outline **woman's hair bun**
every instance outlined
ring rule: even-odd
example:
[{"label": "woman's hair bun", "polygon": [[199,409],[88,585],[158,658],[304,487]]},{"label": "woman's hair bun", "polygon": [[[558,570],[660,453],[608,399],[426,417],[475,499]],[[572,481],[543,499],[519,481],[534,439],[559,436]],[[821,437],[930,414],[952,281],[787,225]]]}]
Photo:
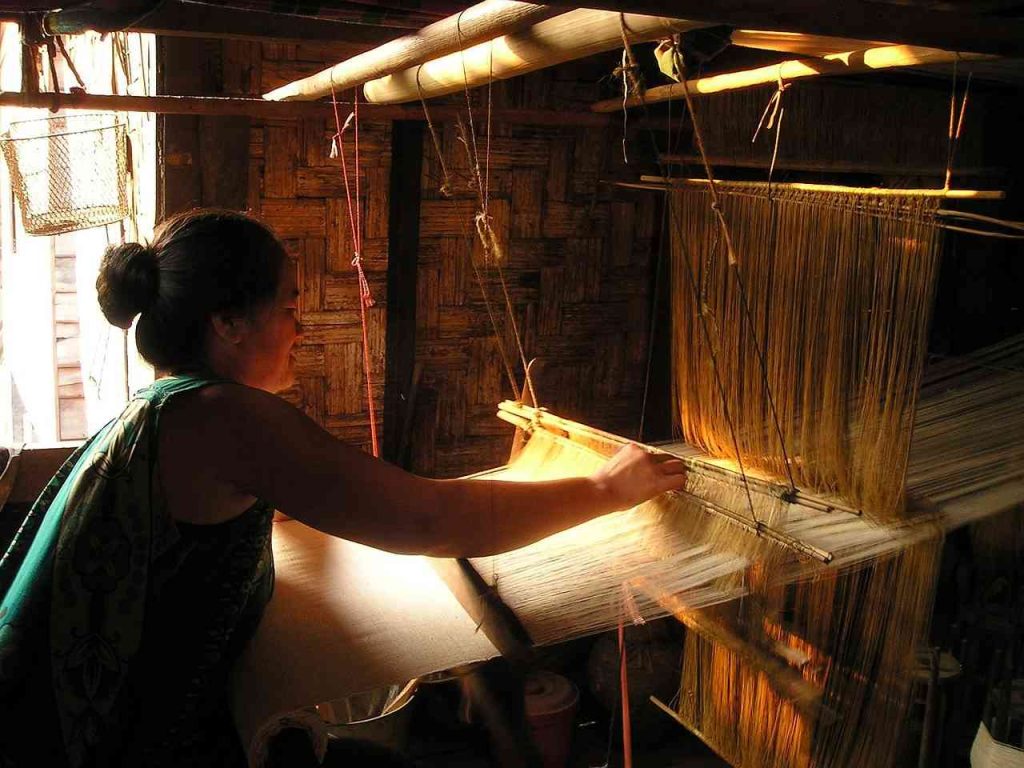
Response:
[{"label": "woman's hair bun", "polygon": [[96,284],[99,305],[105,317],[112,325],[124,329],[129,329],[135,316],[146,311],[157,300],[159,285],[159,271],[155,251],[138,243],[108,246],[102,259]]}]

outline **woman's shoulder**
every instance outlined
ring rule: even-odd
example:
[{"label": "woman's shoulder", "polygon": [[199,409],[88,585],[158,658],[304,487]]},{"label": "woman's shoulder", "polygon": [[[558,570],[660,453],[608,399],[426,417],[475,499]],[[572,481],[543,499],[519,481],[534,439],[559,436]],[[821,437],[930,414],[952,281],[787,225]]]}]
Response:
[{"label": "woman's shoulder", "polygon": [[[158,424],[160,465],[160,473],[171,516],[179,522],[193,522],[205,525],[231,520],[252,506],[259,493],[249,489],[237,469],[242,458],[252,450],[262,450],[254,437],[259,432],[264,413],[286,403],[273,396],[230,381],[218,381],[178,390],[161,404]],[[249,425],[250,431],[245,433],[239,425]]]}]

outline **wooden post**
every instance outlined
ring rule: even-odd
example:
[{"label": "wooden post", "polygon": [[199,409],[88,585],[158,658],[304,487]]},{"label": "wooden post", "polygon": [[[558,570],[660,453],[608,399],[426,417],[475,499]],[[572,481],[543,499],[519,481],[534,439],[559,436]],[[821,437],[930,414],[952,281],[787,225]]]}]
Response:
[{"label": "wooden post", "polygon": [[780,63],[753,69],[691,79],[684,84],[678,83],[654,87],[627,99],[610,99],[597,102],[591,106],[593,112],[614,112],[626,108],[683,98],[687,88],[693,97],[824,75],[847,75],[885,69],[946,63],[958,60],[987,60],[995,57],[979,54],[964,54],[936,49],[905,46],[885,46],[858,51],[830,54],[820,58],[808,58],[784,61]]},{"label": "wooden post", "polygon": [[282,86],[264,95],[267,100],[313,100],[330,95],[333,89],[338,93],[391,73],[443,56],[503,34],[508,34],[558,13],[547,6],[509,0],[486,0],[461,12],[342,62],[313,75]]},{"label": "wooden post", "polygon": [[520,32],[503,36],[367,83],[363,90],[369,102],[390,104],[440,96],[484,84],[491,80],[504,79],[622,47],[624,37],[633,43],[655,40],[700,26],[693,22],[680,19],[578,9],[538,23]]},{"label": "wooden post", "polygon": [[403,426],[411,424],[412,399],[410,389],[414,381],[418,258],[420,205],[424,126],[423,122],[397,121],[392,124],[388,235],[386,353],[386,372],[384,398],[383,458],[402,467],[405,459],[401,454]]}]

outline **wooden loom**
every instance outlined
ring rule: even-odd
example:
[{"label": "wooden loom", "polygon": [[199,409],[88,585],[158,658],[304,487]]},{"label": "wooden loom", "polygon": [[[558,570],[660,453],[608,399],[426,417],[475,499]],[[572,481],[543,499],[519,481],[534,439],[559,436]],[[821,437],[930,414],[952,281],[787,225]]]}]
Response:
[{"label": "wooden loom", "polygon": [[[627,605],[639,615],[677,615],[691,630],[682,698],[675,715],[736,765],[883,765],[896,748],[890,725],[906,707],[906,662],[926,630],[937,540],[943,530],[1022,501],[1011,470],[979,482],[960,507],[942,496],[958,484],[947,475],[932,476],[939,493],[916,500],[927,512],[902,513],[903,479],[921,363],[921,328],[926,326],[935,251],[921,247],[930,266],[913,290],[915,319],[899,350],[917,350],[905,380],[863,392],[849,392],[832,379],[808,408],[799,398],[788,406],[788,413],[780,456],[758,390],[780,391],[768,372],[751,363],[767,332],[756,324],[764,307],[740,308],[730,287],[732,263],[750,251],[740,242],[722,259],[712,246],[696,261],[723,274],[676,290],[678,296],[695,298],[701,316],[716,317],[720,329],[740,328],[738,341],[721,356],[739,373],[740,391],[724,394],[715,414],[716,384],[699,355],[731,341],[710,341],[694,322],[677,321],[694,354],[675,355],[695,376],[680,375],[683,390],[692,378],[700,396],[691,400],[707,411],[685,433],[718,459],[684,445],[675,447],[691,464],[691,488],[670,502],[602,520],[499,558],[459,563],[459,576],[484,590],[461,592],[464,610],[477,619],[484,597],[510,610],[538,645],[608,628],[620,619]],[[541,412],[506,403],[501,416],[533,433],[524,451],[509,466],[481,477],[523,480],[586,472],[621,440]],[[847,432],[893,439],[894,466],[884,479],[867,476],[871,447],[859,458],[840,455],[821,462],[815,454],[829,439],[844,443]],[[905,191],[882,204],[858,192],[854,203],[834,206],[855,217],[898,222],[909,214],[925,234],[933,231]],[[427,83],[407,72],[401,94],[378,93],[380,100],[405,100],[460,87],[467,74],[456,70],[452,84]],[[878,359],[865,367],[878,374],[892,368],[894,356],[878,352],[889,340],[884,323],[864,344]],[[862,618],[864,606],[879,607],[895,583],[901,590],[882,619]],[[834,371],[811,342],[797,349],[807,365]],[[856,505],[803,490],[805,482],[858,499]],[[909,249],[893,236],[878,260],[891,262]],[[823,431],[812,425],[827,404],[842,413]],[[721,428],[752,396],[755,407],[725,433]],[[489,75],[493,65],[489,46],[477,56],[476,69]],[[940,408],[935,424],[956,430],[957,422]],[[613,567],[593,568],[593,552],[600,551]],[[880,392],[889,412],[880,416],[871,410]],[[680,397],[680,415],[690,418],[692,402]],[[902,624],[910,628],[900,638],[885,635]],[[902,309],[893,298],[878,315]],[[1019,420],[1021,402],[1011,399],[1011,415]],[[773,211],[795,200],[768,200]],[[748,596],[737,612],[728,601]],[[984,400],[985,386],[966,398]],[[708,244],[715,220],[700,237]],[[864,719],[869,723],[854,733],[852,724]],[[895,436],[885,432],[884,425],[897,424]],[[707,211],[706,201],[686,210]],[[897,285],[898,273],[882,270]],[[497,577],[490,586],[481,573]]]},{"label": "wooden loom", "polygon": [[[1024,455],[1011,437],[1024,423],[1020,338],[979,356],[956,381],[940,370],[915,416],[938,253],[934,212],[938,195],[781,188],[772,199],[741,193],[710,208],[703,189],[673,200],[676,389],[683,433],[701,452],[683,443],[667,450],[685,456],[691,468],[687,491],[658,508],[602,519],[513,553],[474,562],[539,644],[609,628],[626,615],[675,615],[689,628],[677,718],[736,766],[891,765],[901,744],[892,724],[906,716],[914,655],[926,638],[942,532],[1024,502]],[[498,415],[534,435],[508,469],[489,475],[511,480],[544,479],[594,470],[620,439],[539,411],[506,402]],[[736,271],[741,263],[748,286],[783,286],[782,298],[762,289],[747,293]],[[1011,369],[979,376],[993,357]],[[822,490],[856,500],[846,504],[819,495]],[[741,225],[721,234],[725,219]],[[602,553],[602,567],[593,568],[594,552]]]}]

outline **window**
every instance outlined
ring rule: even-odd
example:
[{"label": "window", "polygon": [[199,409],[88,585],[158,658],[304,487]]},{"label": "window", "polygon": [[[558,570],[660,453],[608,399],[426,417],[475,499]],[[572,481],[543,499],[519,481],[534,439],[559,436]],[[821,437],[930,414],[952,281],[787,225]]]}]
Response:
[{"label": "window", "polygon": [[[121,114],[117,117],[125,126],[129,152],[128,196],[131,213],[123,222],[51,236],[32,236],[25,232],[6,163],[0,162],[0,424],[0,443],[49,443],[84,439],[121,410],[130,393],[152,381],[152,370],[136,353],[133,334],[108,325],[96,302],[95,283],[103,251],[108,245],[128,240],[145,240],[151,236],[155,213],[155,115],[143,113]],[[90,33],[66,39],[68,55],[89,93],[126,93],[143,96],[152,92],[154,79],[154,36],[124,33],[103,36]],[[0,24],[0,89],[17,92],[21,87],[19,30],[15,24]],[[49,88],[53,70],[64,90],[79,84],[68,62],[60,58],[41,61],[41,89]],[[0,132],[6,131],[12,122],[51,117],[47,110],[0,107]],[[69,123],[76,112],[66,111]]]}]

